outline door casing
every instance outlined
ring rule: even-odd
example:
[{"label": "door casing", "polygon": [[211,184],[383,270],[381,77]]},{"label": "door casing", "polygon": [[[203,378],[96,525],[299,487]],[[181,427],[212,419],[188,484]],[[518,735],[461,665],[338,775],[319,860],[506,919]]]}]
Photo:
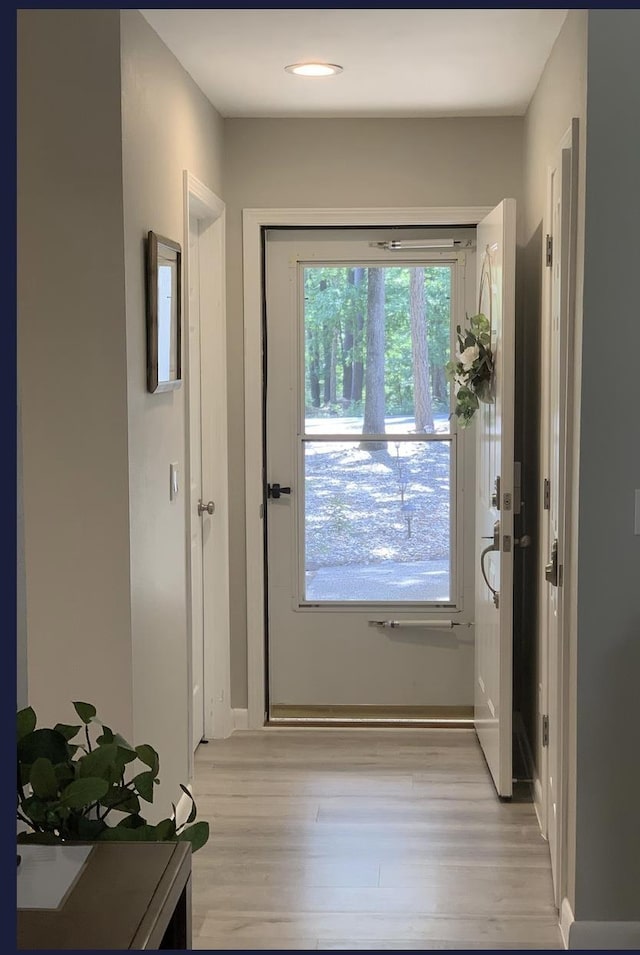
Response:
[{"label": "door casing", "polygon": [[243,215],[244,354],[245,408],[245,479],[247,629],[248,728],[264,729],[266,715],[265,588],[263,506],[265,479],[263,411],[263,338],[264,304],[263,297],[264,263],[263,234],[265,229],[290,226],[447,226],[475,225],[489,213],[492,207],[463,207],[334,209],[244,209]]},{"label": "door casing", "polygon": [[[548,197],[544,233],[553,236],[552,179],[555,170],[561,171],[561,205],[567,209],[565,227],[558,242],[554,241],[553,256],[561,265],[560,282],[563,286],[560,319],[558,408],[552,408],[550,382],[545,365],[552,332],[553,268],[544,268],[541,356],[542,405],[541,412],[539,524],[540,528],[539,598],[539,618],[540,676],[538,700],[539,734],[543,714],[553,717],[549,732],[550,743],[556,750],[553,757],[557,772],[556,799],[556,849],[553,864],[555,872],[555,903],[559,908],[567,893],[568,841],[567,813],[568,809],[569,679],[570,668],[569,647],[571,602],[568,598],[569,570],[571,566],[571,511],[569,495],[572,486],[574,433],[573,428],[573,407],[574,379],[572,358],[575,338],[575,293],[577,224],[578,120],[574,119],[557,147],[555,163],[548,170]],[[557,636],[555,648],[550,645],[548,622],[549,602],[549,586],[544,579],[544,566],[549,561],[552,543],[547,532],[547,520],[543,497],[543,481],[549,474],[550,423],[555,412],[559,421],[558,552],[558,562],[564,571],[564,578],[558,591]],[[539,738],[537,747],[539,775],[534,784],[535,804],[543,835],[548,836],[550,811],[548,779],[551,747],[543,747]],[[550,668],[556,673],[554,699],[550,698]]]},{"label": "door casing", "polygon": [[[193,636],[190,546],[193,520],[203,520],[192,513],[190,493],[193,458],[191,451],[200,444],[203,500],[216,502],[214,515],[205,517],[210,523],[209,533],[203,535],[204,734],[206,739],[227,737],[232,729],[230,698],[229,557],[226,347],[225,258],[225,203],[186,169],[183,175],[183,189],[185,289],[189,289],[189,219],[199,222],[200,372],[201,406],[200,427],[190,427],[191,355],[186,344],[186,442],[184,488],[187,563],[188,611],[188,692],[189,706],[188,727],[189,777],[193,776],[192,725],[192,646]],[[189,295],[185,293],[183,304],[183,327],[189,328]],[[188,343],[189,335],[183,335],[183,340]]]}]

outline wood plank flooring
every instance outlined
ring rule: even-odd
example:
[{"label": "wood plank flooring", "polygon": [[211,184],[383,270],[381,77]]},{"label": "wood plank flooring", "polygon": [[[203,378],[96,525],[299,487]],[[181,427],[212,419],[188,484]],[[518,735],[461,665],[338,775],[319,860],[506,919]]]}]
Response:
[{"label": "wood plank flooring", "polygon": [[239,731],[227,739],[198,747],[194,785],[199,818],[210,820],[212,838],[193,858],[193,947],[206,950],[329,949],[358,950],[401,949],[562,949],[552,890],[548,847],[540,834],[532,803],[498,801],[473,730],[429,729],[333,729],[273,727],[259,732]]}]

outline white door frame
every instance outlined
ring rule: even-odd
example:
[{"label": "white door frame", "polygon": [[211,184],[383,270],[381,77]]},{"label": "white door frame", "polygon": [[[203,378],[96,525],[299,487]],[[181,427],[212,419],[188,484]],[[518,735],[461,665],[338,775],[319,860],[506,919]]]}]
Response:
[{"label": "white door frame", "polygon": [[[541,686],[539,696],[540,715],[549,712],[548,667],[555,666],[557,674],[557,697],[553,704],[558,726],[549,728],[556,736],[558,751],[558,772],[556,810],[557,828],[555,901],[559,909],[567,893],[568,863],[568,761],[570,704],[569,693],[570,681],[569,637],[571,629],[570,569],[572,565],[572,519],[570,494],[574,470],[574,371],[578,185],[578,119],[574,119],[556,149],[557,163],[548,169],[548,192],[544,234],[553,235],[553,211],[551,207],[551,178],[554,168],[562,168],[562,191],[569,189],[568,229],[561,237],[562,248],[553,248],[553,255],[563,255],[566,295],[563,305],[560,352],[559,413],[561,441],[560,453],[559,522],[558,563],[564,573],[559,598],[557,652],[555,659],[550,658],[548,642],[548,588],[544,578],[544,566],[549,559],[551,541],[546,539],[544,509],[541,491],[539,507],[540,520],[539,607],[539,634]],[[545,372],[545,350],[550,346],[552,306],[552,269],[544,267],[541,349],[542,391],[540,446],[540,484],[548,473],[548,459],[550,400],[548,376]],[[538,746],[540,776],[535,781],[535,801],[542,832],[547,836],[549,823],[548,786],[548,749]],[[562,164],[564,150],[571,150],[568,168]]]},{"label": "white door frame", "polygon": [[[185,289],[189,289],[189,221],[192,216],[199,220],[199,258],[201,397],[201,433],[190,434],[189,422],[190,388],[188,335],[184,335],[187,392],[186,409],[185,496],[187,548],[189,699],[192,698],[190,547],[191,519],[189,489],[191,485],[191,448],[194,441],[201,442],[203,500],[214,500],[213,531],[203,542],[204,720],[205,738],[224,738],[231,733],[230,682],[228,480],[226,352],[225,243],[225,203],[187,170],[183,174]],[[188,726],[190,762],[190,779],[193,775],[192,732],[192,709],[190,701]],[[183,329],[189,326],[189,294],[184,294]]]},{"label": "white door frame", "polygon": [[266,691],[265,678],[265,598],[263,504],[264,500],[263,409],[263,229],[270,227],[295,226],[322,226],[326,227],[359,226],[367,227],[384,226],[475,225],[491,211],[492,206],[472,207],[295,209],[243,209],[244,357],[245,439],[245,483],[246,538],[248,726],[251,730],[264,728]]}]

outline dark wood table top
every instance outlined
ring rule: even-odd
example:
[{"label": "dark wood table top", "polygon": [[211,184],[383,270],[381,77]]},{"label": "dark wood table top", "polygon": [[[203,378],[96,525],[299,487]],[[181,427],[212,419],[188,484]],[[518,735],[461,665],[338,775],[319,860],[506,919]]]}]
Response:
[{"label": "dark wood table top", "polygon": [[17,944],[19,949],[153,949],[158,947],[191,873],[191,846],[188,842],[130,843],[98,843],[92,843],[92,850],[81,873],[59,909],[19,909],[17,915]]}]

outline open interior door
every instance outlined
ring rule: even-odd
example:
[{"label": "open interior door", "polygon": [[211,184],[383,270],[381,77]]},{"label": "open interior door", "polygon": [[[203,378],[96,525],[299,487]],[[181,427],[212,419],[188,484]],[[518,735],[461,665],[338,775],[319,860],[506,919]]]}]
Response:
[{"label": "open interior door", "polygon": [[474,719],[476,731],[499,796],[512,796],[512,730],[513,580],[514,384],[516,202],[506,198],[477,226],[478,308],[490,321],[492,350],[494,358],[493,403],[481,403],[476,415],[477,449],[476,510],[475,685]]}]

